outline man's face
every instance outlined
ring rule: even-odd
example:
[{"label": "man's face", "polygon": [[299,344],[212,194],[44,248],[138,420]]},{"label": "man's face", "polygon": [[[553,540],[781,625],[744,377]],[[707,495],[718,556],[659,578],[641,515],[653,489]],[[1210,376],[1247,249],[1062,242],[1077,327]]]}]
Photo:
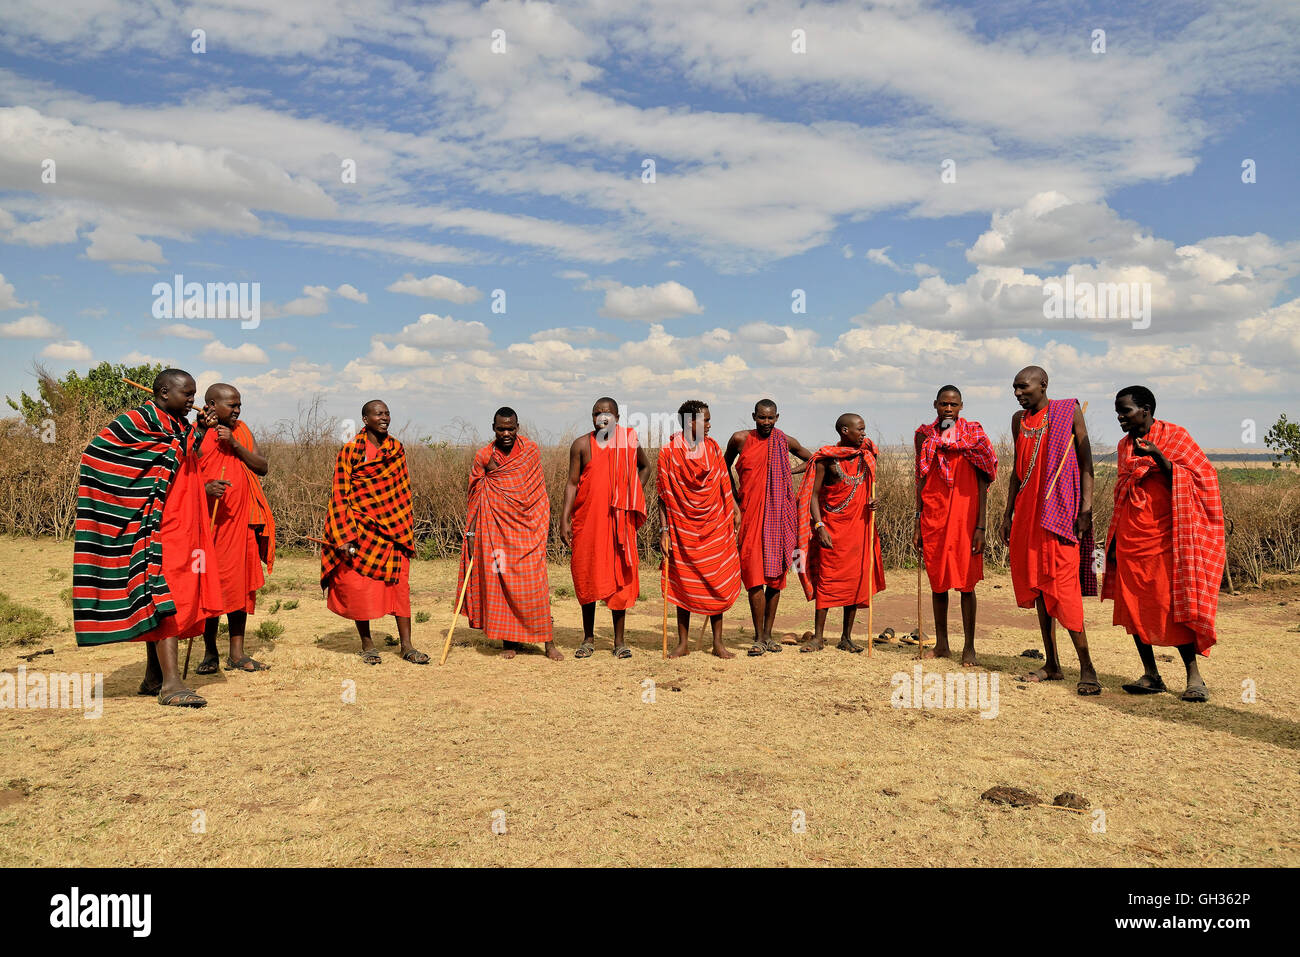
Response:
[{"label": "man's face", "polygon": [[517,439],[518,431],[518,423],[517,418],[513,417],[508,418],[496,417],[493,423],[493,429],[495,437],[495,444],[503,451],[509,452],[513,447]]},{"label": "man's face", "polygon": [[700,412],[688,416],[684,426],[684,432],[691,441],[699,441],[706,437],[711,429],[711,413],[707,407]]},{"label": "man's face", "polygon": [[1018,402],[1024,410],[1037,407],[1045,396],[1046,386],[1039,375],[1035,373],[1019,373],[1013,383],[1013,391]]},{"label": "man's face", "polygon": [[197,389],[195,381],[192,377],[187,376],[183,378],[174,379],[164,388],[160,399],[165,410],[174,415],[186,418],[193,407]]},{"label": "man's face", "polygon": [[598,403],[593,407],[592,414],[593,429],[603,438],[608,438],[612,433],[619,420],[617,407],[608,402]]},{"label": "man's face", "polygon": [[960,397],[956,392],[945,391],[934,401],[934,407],[940,419],[958,419],[964,406]]},{"label": "man's face", "polygon": [[1125,395],[1115,400],[1115,410],[1119,424],[1123,432],[1127,434],[1133,432],[1139,435],[1144,435],[1150,425],[1151,415],[1147,410],[1137,405],[1131,395]]},{"label": "man's face", "polygon": [[380,436],[387,436],[391,420],[391,415],[389,409],[385,403],[380,402],[371,405],[369,409],[363,416],[363,422],[366,429]]},{"label": "man's face", "polygon": [[865,423],[861,417],[853,417],[842,429],[843,444],[855,448],[860,447],[865,437]]},{"label": "man's face", "polygon": [[240,394],[236,391],[229,391],[217,394],[207,404],[216,414],[220,424],[232,428],[238,420],[240,415],[242,400]]},{"label": "man's face", "polygon": [[779,417],[778,412],[773,408],[766,406],[760,406],[752,415],[757,432],[762,438],[770,437]]}]

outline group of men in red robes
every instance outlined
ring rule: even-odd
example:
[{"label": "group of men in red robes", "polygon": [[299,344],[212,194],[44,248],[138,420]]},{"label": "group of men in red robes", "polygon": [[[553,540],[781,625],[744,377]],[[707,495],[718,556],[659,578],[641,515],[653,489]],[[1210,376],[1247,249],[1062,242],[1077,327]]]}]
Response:
[{"label": "group of men in red robes", "polygon": [[[261,483],[269,464],[241,419],[241,396],[227,383],[211,386],[196,424],[188,423],[196,386],[188,373],[168,369],[155,380],[152,399],[104,429],[83,454],[73,602],[79,644],[147,641],[148,665],[141,691],[171,705],[203,706],[178,673],[176,639],[205,635],[199,675],[219,670],[216,640],[220,614],[229,620],[228,670],[266,670],[244,650],[246,619],[274,561],[275,527]],[[1011,420],[1014,461],[1001,528],[1018,605],[1036,609],[1047,660],[1023,681],[1063,679],[1055,638],[1057,621],[1069,632],[1079,660],[1081,696],[1102,691],[1088,651],[1082,597],[1097,594],[1097,571],[1105,567],[1103,597],[1114,600],[1113,621],[1133,634],[1145,673],[1123,689],[1141,695],[1165,690],[1150,646],[1177,646],[1187,670],[1186,702],[1209,700],[1195,660],[1213,645],[1218,586],[1224,563],[1223,515],[1215,469],[1184,429],[1155,419],[1155,396],[1142,385],[1122,389],[1114,403],[1121,429],[1114,514],[1102,556],[1094,555],[1092,527],[1093,462],[1083,411],[1075,399],[1049,400],[1047,372],[1033,365],[1017,373],[1012,388],[1022,408]],[[880,543],[874,520],[878,450],[857,413],[838,416],[834,442],[811,452],[778,428],[778,407],[766,398],[753,409],[754,429],[733,433],[724,452],[712,438],[709,405],[690,399],[677,410],[682,427],[660,451],[656,472],[666,601],[677,608],[677,657],[689,653],[691,614],[710,620],[713,655],[732,658],[722,639],[722,616],[746,589],[755,635],[751,656],[781,651],[771,632],[791,566],[815,609],[814,628],[800,650],[821,651],[828,611],[843,608],[841,651],[864,650],[851,638],[855,617],[886,586]],[[503,407],[493,417],[493,441],[475,454],[469,476],[467,523],[458,580],[469,625],[502,642],[504,658],[535,644],[552,660],[563,659],[553,640],[547,560],[551,508],[537,444],[519,434],[518,414]],[[364,662],[379,664],[369,622],[393,614],[405,662],[429,663],[411,641],[410,562],[415,553],[411,484],[403,445],[388,433],[392,415],[383,400],[370,400],[362,409],[363,429],[338,452],[321,558],[321,580],[330,610],[356,622]],[[626,614],[640,596],[638,531],[648,516],[644,487],[652,466],[634,430],[620,426],[617,401],[603,396],[592,406],[592,431],[573,441],[558,535],[572,549],[571,572],[584,623],[576,658],[594,654],[596,603],[603,601],[612,613],[614,656],[627,659]],[[915,432],[916,524],[913,538],[929,578],[937,636],[929,657],[948,657],[948,592],[960,593],[964,635],[962,665],[975,666],[975,587],[983,577],[988,488],[997,477],[998,456],[980,423],[965,420],[960,389],[945,384],[934,399],[935,418]]]}]

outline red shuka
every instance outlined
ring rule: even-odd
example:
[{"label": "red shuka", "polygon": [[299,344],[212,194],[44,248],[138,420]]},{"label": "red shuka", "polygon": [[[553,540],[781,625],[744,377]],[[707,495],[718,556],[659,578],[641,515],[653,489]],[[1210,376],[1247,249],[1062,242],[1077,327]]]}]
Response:
[{"label": "red shuka", "polygon": [[[735,462],[736,471],[740,481],[741,501],[740,506],[742,514],[739,551],[742,586],[747,589],[763,586],[784,590],[788,570],[783,570],[778,578],[767,578],[764,567],[764,520],[769,490],[769,444],[773,441],[787,442],[783,434],[776,431],[766,438],[760,437],[756,430],[751,430]],[[794,509],[791,501],[787,507]],[[788,464],[788,443],[786,447]]]},{"label": "red shuka", "polygon": [[1114,512],[1108,534],[1106,571],[1100,597],[1115,600],[1113,621],[1149,645],[1174,646],[1195,642],[1199,654],[1206,655],[1216,641],[1215,616],[1225,557],[1224,523],[1217,471],[1185,429],[1156,419],[1146,437],[1164,453],[1174,467],[1172,477],[1166,477],[1150,456],[1134,455],[1132,438],[1125,436],[1118,445],[1118,476],[1114,493]]},{"label": "red shuka", "polygon": [[230,483],[221,499],[207,498],[208,515],[212,517],[215,504],[214,554],[222,595],[222,613],[254,611],[256,594],[265,581],[261,566],[257,534],[250,524],[253,494],[246,467],[226,442],[220,440],[213,429],[204,436],[199,463],[203,483],[224,478]]},{"label": "red shuka", "polygon": [[969,593],[983,577],[983,556],[970,553],[979,511],[979,478],[981,471],[991,483],[996,476],[997,454],[979,423],[957,419],[947,433],[940,432],[936,422],[922,426],[916,431],[924,437],[916,458],[918,482],[923,476],[920,525],[924,563],[933,593],[941,593],[953,589]]},{"label": "red shuka", "polygon": [[581,474],[572,512],[573,531],[571,569],[576,597],[581,605],[603,600],[611,610],[624,610],[633,606],[639,594],[639,559],[636,536],[646,517],[646,507],[637,467],[637,433],[630,428],[617,427],[606,446],[601,447],[594,434],[589,435],[590,461]]},{"label": "red shuka", "polygon": [[[1034,608],[1038,595],[1043,597],[1047,613],[1070,631],[1081,631],[1084,625],[1079,545],[1043,528],[1040,519],[1044,485],[1051,482],[1048,466],[1047,407],[1036,414],[1026,413],[1022,418],[1016,445],[1015,470],[1022,482],[1015,504],[1008,556],[1017,604],[1023,608]],[[1036,437],[1027,433],[1027,429],[1035,429],[1044,428],[1031,474],[1025,475],[1034,454]]]},{"label": "red shuka", "polygon": [[739,559],[733,529],[733,500],[725,461],[716,442],[707,436],[692,449],[679,431],[660,452],[657,464],[657,492],[667,511],[671,551],[666,591],[669,603],[691,612],[709,615],[725,612],[735,601],[741,589]]},{"label": "red shuka", "polygon": [[[806,597],[819,609],[850,606],[868,607],[874,594],[885,589],[883,562],[878,530],[873,534],[870,546],[874,551],[872,582],[867,579],[869,503],[874,491],[876,448],[871,439],[865,439],[859,448],[831,445],[820,448],[809,462],[799,492],[799,555],[807,558],[797,565]],[[823,549],[812,529],[811,506],[816,464],[837,465],[845,477],[833,485],[824,483],[819,501],[822,520],[832,541],[832,549]]]}]

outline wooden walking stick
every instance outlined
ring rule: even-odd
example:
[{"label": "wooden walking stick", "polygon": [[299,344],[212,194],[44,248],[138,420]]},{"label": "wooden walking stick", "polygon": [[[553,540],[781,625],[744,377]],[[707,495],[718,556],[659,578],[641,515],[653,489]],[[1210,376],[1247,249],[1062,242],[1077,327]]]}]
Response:
[{"label": "wooden walking stick", "polygon": [[152,395],[154,390],[142,384],[128,378],[124,377],[122,379],[123,382]]},{"label": "wooden walking stick", "polygon": [[668,620],[668,599],[667,595],[668,567],[670,552],[665,550],[661,576],[661,591],[663,599],[662,644],[662,657],[666,660],[668,656],[668,634],[667,630]]},{"label": "wooden walking stick", "polygon": [[874,487],[874,474],[870,480],[868,502],[870,510],[869,514],[867,544],[868,550],[867,573],[869,597],[867,639],[867,652],[869,658],[873,656],[874,636],[873,616],[874,608],[874,561],[875,543],[874,520],[875,516]]},{"label": "wooden walking stick", "polygon": [[917,605],[918,623],[917,627],[918,649],[918,659],[923,658],[924,640],[923,625],[922,582],[923,556],[918,555],[917,578]]},{"label": "wooden walking stick", "polygon": [[466,595],[468,586],[472,571],[473,561],[473,551],[469,548],[464,579],[457,604],[446,637],[439,664],[441,666],[445,663],[451,646],[452,636],[460,615]]}]

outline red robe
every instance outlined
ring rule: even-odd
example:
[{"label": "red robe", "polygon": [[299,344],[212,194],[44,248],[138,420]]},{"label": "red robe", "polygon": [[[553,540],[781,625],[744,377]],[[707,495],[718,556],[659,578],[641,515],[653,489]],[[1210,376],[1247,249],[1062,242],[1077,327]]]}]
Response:
[{"label": "red robe", "polygon": [[1146,438],[1162,450],[1173,466],[1173,476],[1165,476],[1150,457],[1133,454],[1133,440],[1126,435],[1117,446],[1118,474],[1114,495],[1114,511],[1108,535],[1107,564],[1101,597],[1114,599],[1113,621],[1148,645],[1169,646],[1195,643],[1198,653],[1205,655],[1216,641],[1215,615],[1225,556],[1222,508],[1216,470],[1190,435],[1180,427],[1157,419]]},{"label": "red robe", "polygon": [[639,554],[637,550],[637,531],[646,518],[646,506],[637,468],[637,438],[634,430],[618,426],[604,449],[598,444],[594,434],[589,435],[590,461],[581,474],[572,512],[573,536],[571,570],[576,596],[581,605],[603,600],[612,611],[631,608],[639,595]]},{"label": "red robe", "polygon": [[[1070,631],[1081,631],[1084,625],[1079,546],[1043,528],[1039,516],[1045,484],[1053,479],[1048,473],[1047,408],[1036,414],[1025,413],[1016,444],[1016,473],[1023,483],[1016,499],[1008,556],[1017,604],[1023,608],[1033,608],[1039,595],[1043,597],[1048,614]],[[1035,444],[1035,437],[1027,434],[1026,429],[1035,429],[1044,427],[1032,472],[1026,477]],[[1075,454],[1072,448],[1066,451],[1067,457]]]},{"label": "red robe", "polygon": [[667,512],[667,528],[671,545],[666,591],[668,602],[691,612],[710,615],[724,613],[735,602],[741,587],[739,560],[734,534],[732,498],[726,464],[716,442],[707,436],[693,448],[687,445],[682,433],[675,433],[660,453],[657,464],[657,490]]},{"label": "red robe", "polygon": [[742,586],[747,590],[759,586],[784,589],[788,572],[784,569],[778,578],[767,578],[764,569],[764,519],[769,489],[769,444],[774,440],[785,442],[784,435],[776,432],[766,438],[760,437],[756,430],[751,430],[735,462],[735,467],[740,483],[742,513],[739,550]]},{"label": "red robe", "polygon": [[261,563],[257,534],[250,524],[253,496],[248,470],[227,443],[219,440],[214,429],[205,434],[199,465],[203,483],[224,478],[230,483],[221,499],[209,498],[207,504],[210,525],[215,504],[214,553],[222,594],[221,603],[223,613],[239,612],[254,613],[256,592],[265,584]]},{"label": "red robe", "polygon": [[[876,448],[870,439],[864,439],[863,445],[856,449],[835,445],[821,447],[810,462],[800,488],[799,505],[799,530],[800,554],[808,556],[800,576],[807,599],[814,600],[816,609],[852,606],[865,608],[871,604],[872,596],[886,587],[878,529],[872,529],[870,546],[874,551],[872,581],[867,578],[869,517],[871,513],[868,505],[874,492]],[[819,500],[821,517],[832,540],[832,549],[824,549],[811,526],[811,502],[816,465],[821,462],[837,464],[846,477],[833,485],[824,483]]]},{"label": "red robe", "polygon": [[[350,563],[345,561],[337,565],[328,579],[327,608],[336,614],[353,621],[370,621],[390,616],[411,617],[408,556],[399,551],[395,557],[399,564],[398,580],[392,583],[362,574]],[[377,457],[379,451],[365,435],[365,461],[369,462]]]}]

